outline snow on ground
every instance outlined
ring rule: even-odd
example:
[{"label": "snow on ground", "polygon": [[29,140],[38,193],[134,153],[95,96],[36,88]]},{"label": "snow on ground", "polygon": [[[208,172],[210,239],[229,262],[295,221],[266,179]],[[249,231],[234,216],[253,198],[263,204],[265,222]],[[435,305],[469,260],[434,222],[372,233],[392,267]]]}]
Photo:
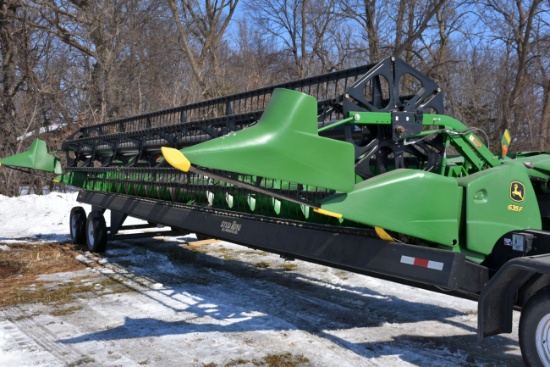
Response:
[{"label": "snow on ground", "polygon": [[68,219],[67,212],[75,202],[75,194],[70,195],[57,193],[43,196],[31,195],[10,198],[0,194],[0,241],[7,243],[11,241],[25,241],[29,238],[53,241],[65,241],[68,230]]},{"label": "snow on ground", "polygon": [[[34,304],[0,309],[0,366],[267,366],[267,356],[289,354],[297,366],[522,366],[516,332],[477,341],[477,304],[473,302],[301,261],[288,262],[276,256],[225,242],[199,247],[189,245],[196,237],[187,236],[112,241],[104,255],[81,254],[80,261],[95,263],[95,267],[72,274],[64,273],[44,276],[42,280],[54,282],[86,282],[94,285],[94,293],[64,306],[71,312],[53,312],[52,305]],[[76,194],[52,193],[46,196],[0,197],[0,250],[7,251],[12,243],[68,241],[68,215],[71,207],[76,205]],[[118,292],[105,279],[122,282],[132,291]],[[518,313],[513,319],[517,331]]]}]

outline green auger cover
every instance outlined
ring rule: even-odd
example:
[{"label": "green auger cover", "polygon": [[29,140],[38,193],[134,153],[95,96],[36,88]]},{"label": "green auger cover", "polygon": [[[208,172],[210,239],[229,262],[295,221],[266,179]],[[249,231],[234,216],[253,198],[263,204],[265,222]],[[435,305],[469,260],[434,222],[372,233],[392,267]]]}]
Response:
[{"label": "green auger cover", "polygon": [[349,143],[318,136],[317,111],[317,102],[315,98],[300,92],[284,89],[275,89],[271,99],[260,120],[255,126],[186,148],[181,151],[193,165],[214,169],[219,169],[262,177],[288,181],[346,192],[353,190],[355,181],[354,164],[354,147]]}]

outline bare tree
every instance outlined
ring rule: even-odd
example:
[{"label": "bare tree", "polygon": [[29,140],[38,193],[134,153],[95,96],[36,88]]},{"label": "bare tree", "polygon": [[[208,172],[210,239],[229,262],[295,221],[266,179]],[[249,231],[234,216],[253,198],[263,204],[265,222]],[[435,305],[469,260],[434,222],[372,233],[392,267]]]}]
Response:
[{"label": "bare tree", "polygon": [[[55,2],[42,0],[27,0],[26,6],[34,8],[41,15],[41,19],[30,24],[35,28],[54,35],[72,50],[65,54],[73,58],[73,67],[79,69],[78,76],[87,79],[85,87],[89,112],[79,111],[96,121],[100,121],[140,110],[140,104],[135,105],[126,98],[135,88],[127,83],[135,78],[133,66],[138,64],[135,50],[139,47],[145,47],[153,43],[141,43],[138,34],[145,33],[149,20],[161,14],[160,1],[145,2],[140,0],[86,1],[61,0]],[[164,33],[159,31],[156,43]],[[135,61],[132,66],[131,58]]]},{"label": "bare tree", "polygon": [[396,15],[394,19],[395,25],[395,34],[393,48],[393,54],[404,58],[407,62],[411,62],[414,54],[414,43],[420,39],[425,31],[430,27],[430,22],[436,17],[447,0],[399,0],[397,4]]},{"label": "bare tree", "polygon": [[[23,25],[17,21],[17,13],[21,5],[19,1],[1,0],[0,5],[0,54],[2,62],[1,77],[2,88],[1,103],[2,107],[0,117],[0,155],[3,156],[15,154],[19,151],[18,134],[20,127],[17,106],[17,99],[23,89],[27,76],[17,72],[18,66],[22,64],[20,53],[22,46],[19,38],[25,31]],[[10,195],[15,193],[17,189],[17,182],[20,177],[16,172],[8,170],[2,170],[0,173],[0,193]]]},{"label": "bare tree", "polygon": [[263,87],[281,82],[281,74],[287,74],[282,70],[286,65],[284,61],[273,42],[269,42],[264,36],[264,32],[258,28],[245,16],[237,20],[237,25],[233,32],[230,36],[233,41],[234,46],[228,54],[223,67],[227,70],[227,83],[233,86],[233,92],[239,92],[246,91]]},{"label": "bare tree", "polygon": [[167,0],[179,33],[178,45],[185,54],[193,72],[193,78],[192,82],[198,84],[202,98],[210,98],[220,95],[219,84],[218,78],[220,71],[219,53],[223,37],[233,16],[239,0],[224,0],[218,1],[206,0],[202,2],[195,0],[182,0],[177,4],[175,0]]},{"label": "bare tree", "polygon": [[374,63],[381,58],[381,52],[380,48],[381,43],[380,36],[381,30],[380,28],[383,21],[384,8],[387,2],[379,2],[376,0],[342,0],[340,3],[340,13],[343,19],[347,19],[351,20],[353,25],[358,25],[361,32],[360,38],[366,43],[366,58]]},{"label": "bare tree", "polygon": [[382,57],[393,55],[405,58],[406,61],[411,62],[413,58],[418,52],[418,47],[414,44],[421,41],[423,36],[432,26],[433,20],[442,15],[442,9],[448,0],[396,0],[381,2],[374,0],[342,0],[340,7],[341,16],[351,22],[350,27],[359,26],[361,42],[357,45],[364,44],[367,56],[372,61],[376,61]]},{"label": "bare tree", "polygon": [[0,133],[3,139],[1,154],[10,153],[13,149],[15,137],[9,133],[10,124],[16,116],[15,99],[16,95],[22,84],[22,80],[18,80],[16,73],[17,63],[17,34],[21,31],[16,24],[16,19],[15,14],[20,4],[16,1],[0,0],[0,53],[2,60],[1,80],[2,84],[2,107],[0,119]]},{"label": "bare tree", "polygon": [[[479,55],[479,49],[469,47],[469,37],[467,28],[468,20],[468,10],[463,2],[455,0],[449,0],[438,9],[430,26],[420,37],[414,52],[420,62],[418,67],[437,82],[444,89],[447,102],[452,107],[456,107],[457,103],[463,103],[454,97],[460,94],[463,87],[460,80],[468,77],[457,70],[461,68],[465,68],[465,64],[473,68],[477,67],[473,59]],[[457,51],[469,49],[470,53],[464,53]],[[473,82],[470,80],[465,84]]]},{"label": "bare tree", "polygon": [[[27,20],[33,20],[35,15],[23,6],[20,1],[0,1],[0,53],[2,61],[1,78],[2,87],[0,125],[0,153],[2,157],[19,153],[30,145],[32,134],[43,126],[42,119],[51,115],[51,111],[40,90],[40,78],[35,71],[48,47],[47,39],[36,34],[32,29],[27,26]],[[24,182],[32,184],[40,181],[11,170],[2,169],[0,173],[0,193],[12,195],[17,193],[20,185]]]},{"label": "bare tree", "polygon": [[544,9],[545,6],[543,0],[505,2],[493,0],[486,0],[478,3],[481,15],[480,19],[485,23],[493,38],[493,41],[504,45],[503,49],[509,53],[502,60],[510,69],[507,73],[509,84],[507,88],[503,88],[502,101],[502,118],[500,124],[500,129],[509,128],[518,139],[520,149],[528,149],[534,142],[529,143],[529,139],[535,135],[537,128],[533,125],[539,121],[540,117],[530,105],[533,99],[532,81],[530,77],[530,71],[533,66],[533,47],[539,37],[534,26],[543,14],[548,12],[548,8]]},{"label": "bare tree", "polygon": [[288,78],[302,78],[319,72],[331,70],[333,62],[331,58],[333,51],[330,46],[335,43],[330,40],[332,31],[335,27],[334,23],[337,15],[336,9],[337,1],[333,0],[323,0],[314,2],[306,0],[287,1],[283,0],[262,0],[248,3],[246,8],[250,16],[272,40],[289,59],[292,65]]}]

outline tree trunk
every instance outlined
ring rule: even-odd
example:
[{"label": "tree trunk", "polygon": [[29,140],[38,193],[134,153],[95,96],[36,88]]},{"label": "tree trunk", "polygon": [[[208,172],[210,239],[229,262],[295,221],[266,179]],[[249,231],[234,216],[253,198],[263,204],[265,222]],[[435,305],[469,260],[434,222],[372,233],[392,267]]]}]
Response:
[{"label": "tree trunk", "polygon": [[[16,31],[13,21],[16,9],[16,5],[13,1],[7,0],[0,0],[0,53],[2,60],[2,68],[1,72],[2,84],[2,106],[0,114],[0,157],[8,156],[16,153],[17,149],[17,137],[14,127],[16,116],[15,96],[17,87],[16,84],[16,74],[17,58],[14,38]],[[0,173],[0,194],[10,196],[15,193],[16,181],[16,175],[14,171],[3,169]]]},{"label": "tree trunk", "polygon": [[364,0],[365,18],[365,27],[367,34],[368,47],[369,55],[369,60],[373,62],[377,61],[380,57],[380,43],[376,21],[376,14],[377,16],[376,7],[376,0]]},{"label": "tree trunk", "polygon": [[[2,59],[2,113],[0,117],[0,126],[4,133],[8,131],[9,126],[13,123],[16,115],[16,110],[14,101],[16,90],[16,68],[17,64],[16,55],[16,48],[14,40],[14,36],[16,32],[13,22],[16,6],[13,1],[5,0],[0,0],[0,52]],[[10,137],[10,134],[1,134],[3,139]]]},{"label": "tree trunk", "polygon": [[543,106],[541,122],[541,126],[542,146],[539,148],[545,151],[550,151],[550,78],[548,78],[544,81],[543,88],[543,94],[544,92],[543,101]]}]

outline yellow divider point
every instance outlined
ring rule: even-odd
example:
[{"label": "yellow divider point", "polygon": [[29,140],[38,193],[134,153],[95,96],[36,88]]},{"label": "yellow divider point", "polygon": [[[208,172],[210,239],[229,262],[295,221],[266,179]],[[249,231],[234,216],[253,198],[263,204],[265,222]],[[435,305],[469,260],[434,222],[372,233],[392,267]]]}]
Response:
[{"label": "yellow divider point", "polygon": [[330,212],[330,211],[319,208],[314,208],[314,212],[325,215],[337,218],[339,219],[343,217],[343,215],[338,213]]},{"label": "yellow divider point", "polygon": [[501,142],[501,155],[502,157],[506,157],[508,150],[512,140],[510,133],[508,129],[505,129]]},{"label": "yellow divider point", "polygon": [[390,242],[395,240],[383,229],[383,228],[375,226],[375,230],[377,234],[382,240]]},{"label": "yellow divider point", "polygon": [[504,134],[504,138],[509,145],[511,142],[511,137],[510,133],[508,129],[505,129]]},{"label": "yellow divider point", "polygon": [[178,150],[174,148],[162,147],[161,150],[163,156],[170,165],[184,172],[188,172],[191,168],[191,164],[189,160]]}]

